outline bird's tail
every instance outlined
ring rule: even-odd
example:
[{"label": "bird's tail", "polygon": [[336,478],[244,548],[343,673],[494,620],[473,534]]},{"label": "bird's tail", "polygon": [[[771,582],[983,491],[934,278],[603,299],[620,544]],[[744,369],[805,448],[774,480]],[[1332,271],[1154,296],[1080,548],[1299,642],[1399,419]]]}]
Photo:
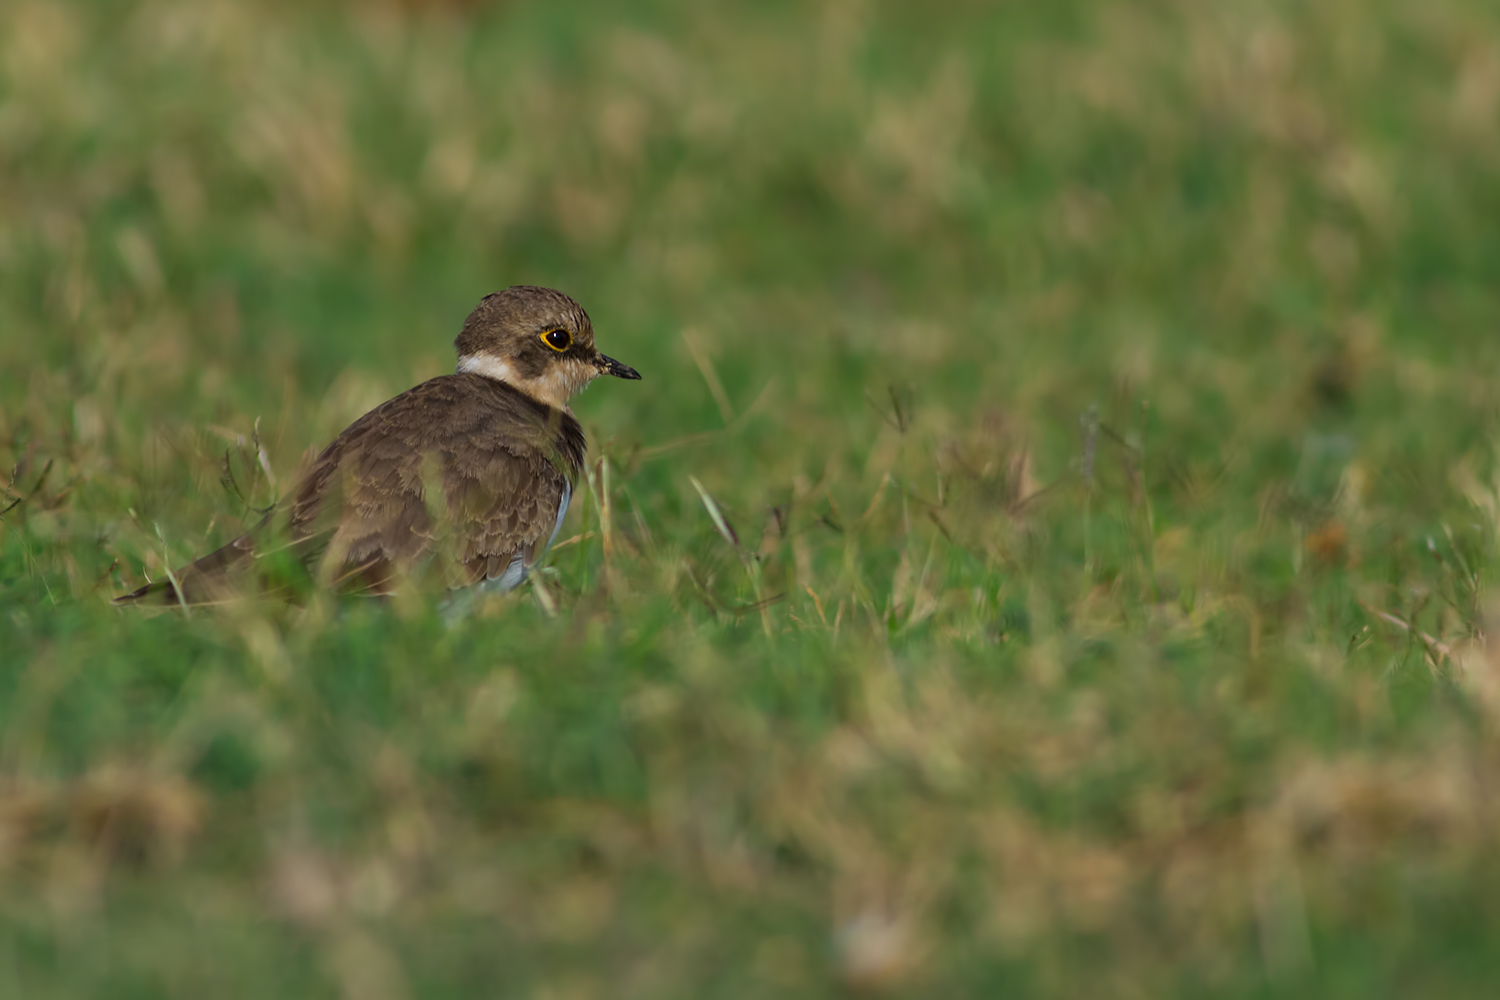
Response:
[{"label": "bird's tail", "polygon": [[115,605],[155,604],[180,606],[213,603],[225,600],[236,592],[238,572],[252,564],[255,549],[254,538],[248,532],[226,545],[179,569],[164,579],[155,581],[114,599]]},{"label": "bird's tail", "polygon": [[112,603],[118,606],[141,603],[186,604],[177,588],[169,578],[147,584],[129,593],[114,598]]}]

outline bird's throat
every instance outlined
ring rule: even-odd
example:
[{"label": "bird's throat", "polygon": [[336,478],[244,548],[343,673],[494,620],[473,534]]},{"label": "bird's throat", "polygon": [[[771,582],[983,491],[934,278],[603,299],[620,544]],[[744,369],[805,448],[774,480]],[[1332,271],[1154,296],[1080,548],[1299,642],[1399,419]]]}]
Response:
[{"label": "bird's throat", "polygon": [[498,380],[551,407],[566,410],[569,399],[588,384],[594,372],[586,364],[570,359],[560,362],[542,375],[530,378],[523,376],[507,360],[488,354],[473,354],[460,357],[457,369],[458,374],[471,373]]}]

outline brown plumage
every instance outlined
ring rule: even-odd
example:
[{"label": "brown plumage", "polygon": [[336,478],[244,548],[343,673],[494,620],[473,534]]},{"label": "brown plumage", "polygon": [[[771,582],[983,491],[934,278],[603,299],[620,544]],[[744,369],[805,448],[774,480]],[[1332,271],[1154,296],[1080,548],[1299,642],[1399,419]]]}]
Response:
[{"label": "brown plumage", "polygon": [[242,593],[248,582],[273,592],[284,587],[287,566],[304,568],[322,582],[350,592],[386,593],[420,564],[431,564],[450,587],[484,583],[505,590],[518,584],[554,537],[582,468],[586,446],[582,429],[566,406],[567,399],[602,373],[638,380],[637,372],[597,352],[588,315],[570,297],[549,289],[521,285],[486,297],[468,318],[456,342],[460,371],[422,383],[360,417],[322,451],[289,497],[246,534],[172,574],[172,579],[157,581],[116,600],[129,604],[157,596],[168,603],[209,603]]}]

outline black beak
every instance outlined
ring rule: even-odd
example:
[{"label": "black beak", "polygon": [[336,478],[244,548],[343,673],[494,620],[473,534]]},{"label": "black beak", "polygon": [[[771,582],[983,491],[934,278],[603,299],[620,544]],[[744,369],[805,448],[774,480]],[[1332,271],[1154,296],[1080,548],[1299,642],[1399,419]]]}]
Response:
[{"label": "black beak", "polygon": [[641,376],[636,370],[600,353],[595,361],[602,373],[629,380],[640,380]]}]

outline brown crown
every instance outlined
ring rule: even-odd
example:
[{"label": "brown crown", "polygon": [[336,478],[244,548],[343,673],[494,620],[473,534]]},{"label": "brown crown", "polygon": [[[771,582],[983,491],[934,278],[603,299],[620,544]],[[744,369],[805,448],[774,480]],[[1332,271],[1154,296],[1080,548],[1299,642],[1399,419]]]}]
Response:
[{"label": "brown crown", "polygon": [[593,352],[593,332],[590,319],[584,309],[568,295],[552,289],[535,286],[518,285],[486,296],[467,318],[455,342],[459,356],[487,354],[508,358],[532,353],[541,334],[556,328],[566,329],[573,335],[574,347],[589,353]]}]

